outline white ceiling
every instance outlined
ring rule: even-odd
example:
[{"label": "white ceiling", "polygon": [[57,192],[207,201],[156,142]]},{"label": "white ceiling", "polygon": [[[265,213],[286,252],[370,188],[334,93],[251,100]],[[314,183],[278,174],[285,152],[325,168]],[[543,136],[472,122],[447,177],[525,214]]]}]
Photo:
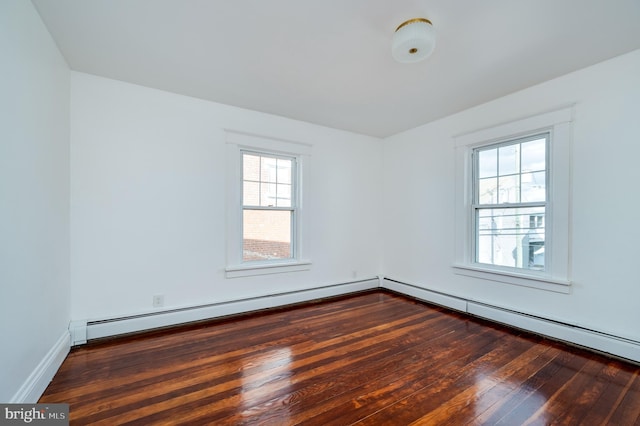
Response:
[{"label": "white ceiling", "polygon": [[[239,0],[32,0],[72,69],[163,90],[383,138],[504,95],[624,53],[640,48],[640,0]],[[426,17],[433,22],[438,38],[435,52],[427,61],[415,64],[394,63],[389,49],[393,32],[400,23],[413,17]]]}]

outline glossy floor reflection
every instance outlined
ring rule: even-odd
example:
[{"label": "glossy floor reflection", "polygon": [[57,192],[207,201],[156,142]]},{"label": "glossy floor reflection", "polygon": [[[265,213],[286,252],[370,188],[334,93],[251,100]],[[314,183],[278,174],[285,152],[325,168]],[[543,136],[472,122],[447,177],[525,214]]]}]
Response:
[{"label": "glossy floor reflection", "polygon": [[[291,355],[291,349],[287,347],[269,349],[265,353],[249,357],[245,361],[242,366],[242,387],[240,391],[241,399],[240,411],[243,423],[251,421],[258,413],[267,412],[272,404],[269,400],[271,395],[280,394],[289,394],[291,390],[291,380],[293,373],[291,369],[293,362]],[[285,424],[290,424],[289,414],[286,410],[280,412],[276,420]]]}]

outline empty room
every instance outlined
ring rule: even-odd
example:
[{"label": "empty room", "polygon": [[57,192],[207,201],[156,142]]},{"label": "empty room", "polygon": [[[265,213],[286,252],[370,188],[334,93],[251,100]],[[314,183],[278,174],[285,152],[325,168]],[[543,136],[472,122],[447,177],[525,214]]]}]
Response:
[{"label": "empty room", "polygon": [[636,0],[402,0],[272,0],[3,0],[0,4],[1,133],[0,154],[0,424],[57,421],[61,424],[346,425],[537,424],[640,425],[640,206],[640,2]]}]

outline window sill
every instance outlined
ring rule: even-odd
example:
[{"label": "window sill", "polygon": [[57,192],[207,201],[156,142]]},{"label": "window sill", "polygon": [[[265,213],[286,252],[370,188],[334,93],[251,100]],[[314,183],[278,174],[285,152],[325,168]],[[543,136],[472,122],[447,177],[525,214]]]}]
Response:
[{"label": "window sill", "polygon": [[311,267],[311,261],[307,260],[302,261],[281,262],[275,263],[260,263],[248,264],[237,266],[227,267],[225,270],[225,274],[226,278],[234,278],[251,276],[271,274],[309,270]]},{"label": "window sill", "polygon": [[533,288],[565,294],[569,294],[570,290],[571,282],[567,280],[557,279],[543,276],[531,275],[505,270],[491,269],[473,265],[453,264],[453,269],[456,274],[482,279],[500,282],[515,285]]}]

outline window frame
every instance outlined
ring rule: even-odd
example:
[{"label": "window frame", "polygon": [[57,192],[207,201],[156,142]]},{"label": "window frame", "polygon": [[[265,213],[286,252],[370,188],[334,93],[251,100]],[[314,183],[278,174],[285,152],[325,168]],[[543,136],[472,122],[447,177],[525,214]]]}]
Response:
[{"label": "window frame", "polygon": [[[564,108],[454,137],[455,143],[456,171],[456,219],[454,272],[460,275],[563,293],[569,293],[571,284],[570,209],[571,154],[572,134],[573,106]],[[545,212],[545,269],[542,271],[480,263],[476,262],[475,211],[475,171],[473,154],[477,149],[524,139],[530,136],[545,134],[549,134],[547,143],[546,186],[547,196]]]},{"label": "window frame", "polygon": [[[518,208],[529,208],[540,207],[544,208],[545,220],[549,209],[549,185],[545,184],[545,197],[544,201],[495,203],[491,204],[483,204],[478,200],[480,189],[479,165],[480,161],[478,153],[488,150],[497,149],[499,153],[500,148],[518,145],[541,139],[545,139],[545,182],[549,182],[550,171],[549,166],[551,139],[551,133],[547,131],[537,133],[471,147],[472,159],[471,163],[472,189],[470,211],[472,218],[472,253],[471,258],[473,263],[482,267],[486,266],[516,273],[524,272],[539,275],[542,271],[546,271],[548,267],[546,260],[552,257],[552,244],[547,245],[547,236],[545,232],[545,268],[541,271],[534,269],[503,266],[478,261],[478,257],[480,229],[478,215],[481,210],[488,210]],[[500,175],[499,156],[496,174],[498,180],[505,175]],[[516,175],[522,178],[521,168]]]},{"label": "window frame", "polygon": [[[274,138],[231,130],[226,130],[227,180],[226,184],[227,196],[227,231],[226,240],[227,258],[224,277],[229,278],[309,270],[312,264],[308,257],[309,253],[308,234],[309,224],[305,219],[304,198],[307,182],[303,177],[312,149],[312,145],[300,142]],[[271,259],[248,261],[243,261],[243,214],[245,209],[243,203],[243,176],[242,159],[243,151],[271,157],[295,158],[295,175],[291,177],[295,182],[292,188],[292,198],[296,198],[296,207],[295,218],[292,222],[291,243],[292,257],[285,259]]]},{"label": "window frame", "polygon": [[[287,211],[291,212],[290,232],[290,256],[286,258],[255,260],[244,260],[244,241],[242,247],[240,255],[242,264],[247,266],[256,265],[278,264],[284,262],[288,262],[298,259],[297,253],[298,249],[297,238],[298,228],[297,224],[298,220],[299,177],[298,172],[298,156],[288,154],[276,153],[241,147],[239,151],[241,159],[241,184],[243,185],[245,181],[244,170],[244,155],[246,154],[276,159],[284,159],[292,161],[291,179],[291,198],[289,207],[253,205],[245,205],[244,194],[244,189],[241,194],[241,198],[242,218],[246,210],[259,211]],[[241,238],[244,240],[244,219],[241,222]]]}]

